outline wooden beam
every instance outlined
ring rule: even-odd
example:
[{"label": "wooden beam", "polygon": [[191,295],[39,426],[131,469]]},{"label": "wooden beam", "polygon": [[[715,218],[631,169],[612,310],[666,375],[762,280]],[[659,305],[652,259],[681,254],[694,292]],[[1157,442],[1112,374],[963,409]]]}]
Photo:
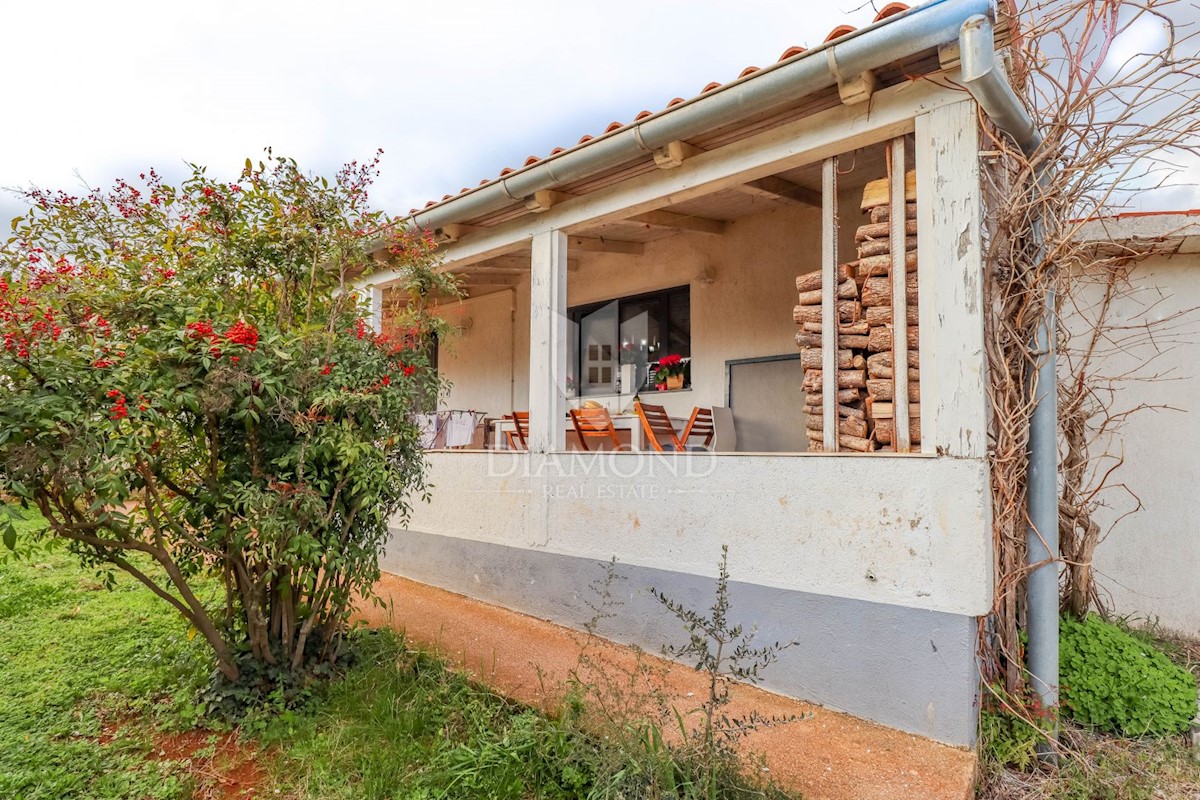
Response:
[{"label": "wooden beam", "polygon": [[[528,252],[494,257],[487,261],[472,263],[464,266],[448,265],[449,271],[466,272],[482,272],[488,274],[512,274],[527,275],[530,271],[530,256]],[[578,259],[572,258],[568,260],[568,269],[573,270],[577,269],[579,264]]]},{"label": "wooden beam", "polygon": [[878,86],[878,79],[873,71],[866,71],[856,77],[840,83],[838,87],[840,97],[845,104],[852,105],[868,101],[872,97]]},{"label": "wooden beam", "polygon": [[528,272],[515,269],[491,269],[479,270],[472,268],[472,269],[450,273],[457,277],[466,280],[474,278],[486,279],[499,278],[511,278],[518,279]]},{"label": "wooden beam", "polygon": [[517,276],[498,276],[490,275],[482,276],[460,275],[462,285],[468,289],[472,289],[480,287],[511,287],[521,285],[522,279]]},{"label": "wooden beam", "polygon": [[738,191],[751,195],[783,200],[820,209],[822,200],[821,192],[791,182],[776,176],[770,176],[733,187]]},{"label": "wooden beam", "polygon": [[655,163],[658,167],[665,169],[672,169],[682,165],[685,160],[705,152],[699,148],[684,141],[676,140],[669,143],[665,146],[654,151],[653,156]]},{"label": "wooden beam", "polygon": [[[895,425],[893,430],[892,445],[897,453],[911,452],[911,431],[908,405],[903,399],[909,397],[907,333],[907,277],[906,264],[907,242],[905,225],[890,224],[893,332],[893,363],[901,368],[894,369],[894,386],[893,397],[902,399],[895,405]],[[906,204],[906,185],[905,142],[903,137],[897,137],[890,142],[891,157],[890,188],[890,219],[898,221],[902,218]]]},{"label": "wooden beam", "polygon": [[479,226],[475,226],[457,223],[450,223],[436,230],[434,234],[435,241],[439,244],[445,244],[458,242],[461,238],[483,229]]},{"label": "wooden beam", "polygon": [[598,252],[631,255],[642,255],[644,251],[644,245],[640,242],[573,236],[569,236],[568,241],[568,252],[574,251],[589,252]]},{"label": "wooden beam", "polygon": [[525,201],[525,208],[529,211],[535,213],[543,213],[550,210],[553,206],[571,199],[573,199],[578,196],[566,193],[549,189],[537,191]]},{"label": "wooden beam", "polygon": [[661,227],[719,235],[723,234],[726,226],[724,221],[660,210],[656,210],[630,217],[628,221],[640,223],[655,227]]},{"label": "wooden beam", "polygon": [[466,291],[466,297],[459,300],[472,300],[490,296],[506,292],[510,292],[514,290],[514,286],[508,285],[476,284],[470,284],[463,287]]},{"label": "wooden beam", "polygon": [[838,283],[836,273],[839,262],[838,247],[838,195],[837,191],[838,157],[835,155],[824,160],[822,167],[822,247],[821,251],[822,291],[821,313],[822,325],[821,351],[822,357],[822,415],[823,435],[822,448],[824,452],[837,452],[839,448],[838,416],[836,392],[831,389],[835,384],[838,338],[836,333],[837,305],[836,295]]},{"label": "wooden beam", "polygon": [[923,289],[919,310],[920,389],[925,400],[920,404],[921,451],[959,458],[986,459],[989,438],[984,321],[987,307],[984,301],[982,221],[985,205],[982,197],[979,155],[980,137],[975,103],[966,99],[916,116],[915,176],[917,185],[917,220],[918,282]]}]

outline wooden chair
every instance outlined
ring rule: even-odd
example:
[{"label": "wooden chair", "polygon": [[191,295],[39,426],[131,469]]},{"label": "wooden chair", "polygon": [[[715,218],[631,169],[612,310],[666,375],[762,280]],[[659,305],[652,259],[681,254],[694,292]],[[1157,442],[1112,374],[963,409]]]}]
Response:
[{"label": "wooden chair", "polygon": [[711,446],[714,439],[716,430],[714,422],[712,409],[695,407],[685,427],[681,438],[685,447],[692,436],[704,436],[702,444],[706,450]]},{"label": "wooden chair", "polygon": [[669,416],[663,406],[646,404],[641,402],[636,402],[635,408],[648,441],[657,452],[665,452],[663,445],[659,440],[660,436],[666,439],[675,451],[681,452],[685,450],[684,446],[677,434]]},{"label": "wooden chair", "polygon": [[510,415],[505,415],[503,419],[513,421],[513,430],[505,430],[509,450],[528,450],[526,438],[529,430],[529,412],[514,412]]},{"label": "wooden chair", "polygon": [[607,439],[612,445],[612,449],[617,450],[625,449],[620,441],[608,410],[604,408],[575,408],[570,410],[570,416],[581,446],[584,451],[591,451],[587,439]]}]

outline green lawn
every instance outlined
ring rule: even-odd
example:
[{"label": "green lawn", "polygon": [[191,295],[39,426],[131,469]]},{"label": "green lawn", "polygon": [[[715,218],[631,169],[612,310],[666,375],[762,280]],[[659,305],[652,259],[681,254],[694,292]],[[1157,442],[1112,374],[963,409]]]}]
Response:
[{"label": "green lawn", "polygon": [[[73,555],[60,550],[33,555],[29,560],[0,562],[0,798],[60,800],[67,798],[170,798],[186,796],[186,776],[178,764],[154,762],[146,757],[151,745],[147,722],[176,713],[172,696],[189,697],[205,674],[206,662],[200,641],[189,642],[181,618],[132,580],[119,580],[113,590],[106,589],[93,571],[81,569]],[[99,744],[105,721],[114,729],[122,720],[141,720],[118,728],[121,734],[106,744]],[[32,527],[36,521],[19,521],[18,526]]]},{"label": "green lawn", "polygon": [[[409,650],[401,638],[389,632],[359,631],[353,637],[355,665],[301,710],[252,714],[239,732],[241,753],[258,767],[259,796],[298,800],[458,798],[699,797],[696,766],[682,767],[653,736],[633,728],[598,738],[583,731],[572,712],[553,720],[482,689],[427,656]],[[199,789],[211,788],[212,752],[229,737],[211,734],[206,751],[179,754],[162,744],[170,733],[203,726],[194,701],[210,670],[203,639],[189,640],[186,625],[171,608],[134,581],[119,574],[112,590],[67,551],[58,549],[17,560],[0,556],[0,800],[190,798]],[[719,797],[783,796],[764,792],[722,768]]]}]

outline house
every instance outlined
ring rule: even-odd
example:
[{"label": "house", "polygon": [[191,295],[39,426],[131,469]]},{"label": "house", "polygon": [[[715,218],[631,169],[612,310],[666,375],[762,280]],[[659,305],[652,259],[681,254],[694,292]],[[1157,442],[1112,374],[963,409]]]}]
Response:
[{"label": "house", "polygon": [[[976,656],[982,616],[991,610],[993,586],[981,255],[981,108],[1001,125],[1011,125],[1015,100],[994,64],[1005,37],[988,0],[939,0],[911,10],[893,2],[865,29],[837,28],[819,48],[790,48],[777,62],[620,124],[413,212],[410,223],[437,233],[445,269],[461,276],[469,297],[443,309],[462,334],[439,346],[438,369],[453,385],[443,408],[476,411],[494,420],[516,411],[529,411],[528,449],[512,450],[493,424],[468,447],[428,452],[432,499],[395,530],[383,566],[393,573],[571,626],[589,618],[588,588],[614,556],[628,589],[605,630],[613,639],[656,647],[681,633],[646,590],[651,586],[696,607],[710,598],[720,547],[728,543],[735,611],[767,641],[799,641],[765,675],[765,687],[946,743],[969,747],[976,736],[980,681]],[[638,396],[685,420],[694,407],[729,408],[733,436],[713,452],[581,451],[567,420],[568,409],[591,401],[620,417]],[[375,323],[386,328],[397,273],[384,269],[365,279]],[[689,366],[683,388],[661,391],[653,367],[667,354],[683,356]],[[915,213],[902,230],[886,220],[915,196]]]}]

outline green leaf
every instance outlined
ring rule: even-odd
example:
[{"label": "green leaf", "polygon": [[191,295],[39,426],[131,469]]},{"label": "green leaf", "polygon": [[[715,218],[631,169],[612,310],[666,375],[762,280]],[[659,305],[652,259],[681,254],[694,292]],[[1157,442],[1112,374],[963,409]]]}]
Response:
[{"label": "green leaf", "polygon": [[3,528],[2,540],[5,546],[11,551],[16,550],[16,530],[10,518],[7,515],[0,519],[0,524]]}]

